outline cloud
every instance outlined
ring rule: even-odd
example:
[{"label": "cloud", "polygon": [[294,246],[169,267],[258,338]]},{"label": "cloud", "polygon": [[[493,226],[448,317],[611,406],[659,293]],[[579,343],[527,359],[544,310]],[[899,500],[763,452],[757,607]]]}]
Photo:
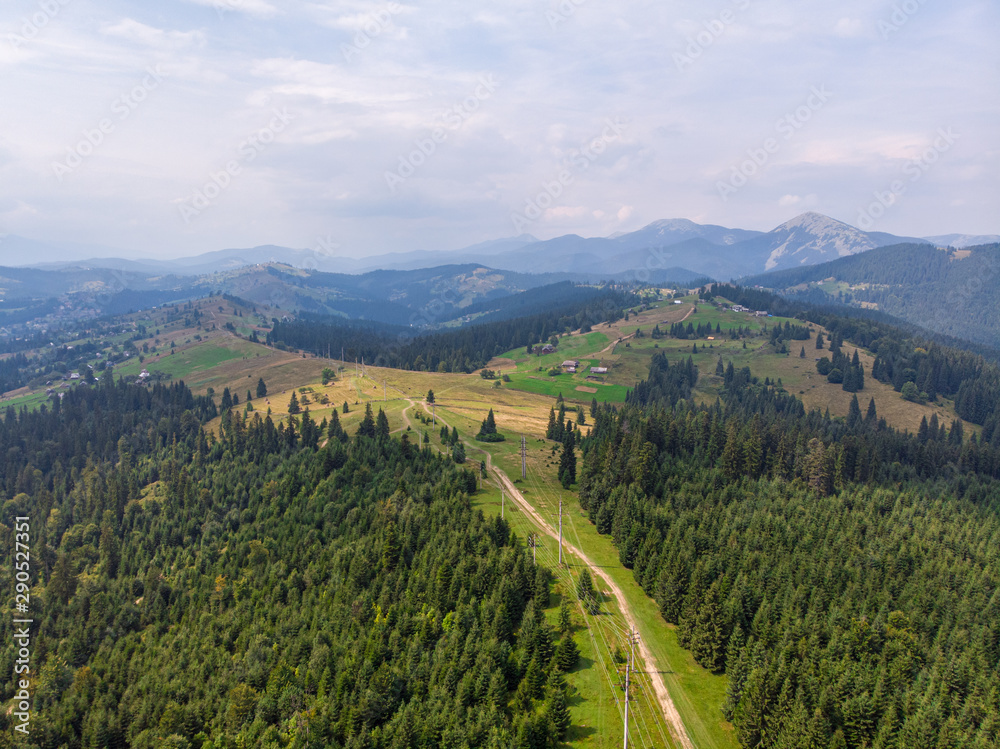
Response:
[{"label": "cloud", "polygon": [[190,3],[214,8],[222,18],[229,12],[243,13],[261,18],[269,18],[278,14],[279,10],[274,6],[264,0],[185,0]]},{"label": "cloud", "polygon": [[837,20],[833,30],[834,35],[841,37],[850,38],[869,36],[872,32],[872,25],[860,19],[844,17]]},{"label": "cloud", "polygon": [[[7,231],[171,252],[183,245],[186,252],[269,242],[303,247],[332,232],[351,254],[466,244],[512,233],[510,216],[550,187],[548,211],[529,231],[543,237],[570,232],[591,236],[630,228],[633,221],[673,217],[770,230],[807,206],[851,220],[859,202],[895,179],[907,162],[925,152],[939,127],[954,127],[963,137],[911,191],[899,199],[881,229],[909,235],[951,232],[996,233],[1000,159],[1000,50],[990,35],[1000,24],[1000,6],[980,1],[954,9],[926,2],[886,41],[876,31],[892,8],[860,0],[779,2],[619,4],[612,18],[594,3],[510,0],[501,7],[462,6],[440,0],[395,5],[387,0],[214,0],[153,4],[130,0],[79,5],[74,0],[17,48],[6,37],[21,28],[18,19],[0,26],[0,70],[0,97],[7,103],[3,135],[7,155],[0,166],[0,206],[24,203],[40,210],[6,216]],[[169,199],[185,194],[231,160],[239,144],[285,106],[296,118],[275,144],[246,167],[225,195],[190,226],[181,224]],[[136,85],[150,64],[162,65],[170,80],[123,121],[72,178],[58,185],[49,166],[110,112],[113,102]],[[444,139],[394,194],[384,178],[474,93],[482,76],[493,76],[498,85]],[[759,153],[769,137],[781,145],[729,201],[720,201],[715,180]],[[785,138],[774,123],[803,105],[811,87],[825,85],[836,95]],[[596,153],[582,153],[616,117],[628,125]],[[691,42],[701,45],[690,65],[678,69],[674,56]],[[548,11],[574,7],[554,25]],[[955,38],[968,54],[954,55]]]},{"label": "cloud", "polygon": [[205,42],[204,34],[199,31],[184,32],[160,29],[145,24],[130,18],[125,18],[117,23],[103,26],[102,33],[108,36],[116,37],[133,43],[160,50],[176,51],[193,47],[203,46]]}]

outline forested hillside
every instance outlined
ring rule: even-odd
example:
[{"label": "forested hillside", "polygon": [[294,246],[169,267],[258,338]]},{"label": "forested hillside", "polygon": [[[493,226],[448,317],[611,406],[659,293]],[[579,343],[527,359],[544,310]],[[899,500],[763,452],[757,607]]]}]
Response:
[{"label": "forested hillside", "polygon": [[758,382],[748,371],[726,371],[723,401],[712,407],[695,407],[686,397],[697,376],[688,362],[671,364],[661,355],[654,357],[648,382],[636,389],[624,410],[600,409],[592,435],[584,441],[580,501],[601,533],[611,534],[622,558],[701,665],[729,676],[728,698],[722,708],[745,748],[994,748],[1000,741],[1000,528],[1000,455],[995,448],[964,439],[959,428],[935,424],[916,435],[896,434],[870,409],[854,408],[848,419],[831,421],[770,384]]},{"label": "forested hillside", "polygon": [[832,261],[821,265],[787,270],[746,279],[744,283],[778,290],[792,297],[819,304],[833,302],[872,307],[935,332],[1000,348],[1000,297],[997,279],[1000,272],[1000,245],[987,245],[958,250],[942,250],[924,245],[895,245]]},{"label": "forested hillside", "polygon": [[[828,308],[789,302],[767,292],[735,286],[717,287],[731,301],[757,309],[763,309],[783,314],[792,314],[825,327],[833,336],[869,350],[876,357],[869,375],[875,379],[892,385],[895,390],[913,400],[934,401],[941,395],[954,400],[956,413],[963,419],[983,427],[981,441],[1000,448],[1000,366],[981,355],[952,345],[942,345],[923,334],[865,316],[846,316]],[[996,350],[986,352],[996,355]]]},{"label": "forested hillside", "polygon": [[369,364],[403,369],[448,372],[471,372],[484,366],[495,356],[511,349],[547,340],[554,335],[622,318],[623,308],[634,301],[634,296],[622,292],[606,291],[596,296],[586,293],[586,302],[569,304],[556,309],[510,319],[501,314],[497,319],[447,332],[413,336],[405,330],[384,328],[376,325],[365,326],[358,323],[320,322],[317,318],[276,323],[266,338],[269,344],[280,344],[321,354],[344,351],[346,360],[362,359]]},{"label": "forested hillside", "polygon": [[[349,438],[333,424],[326,435],[304,417],[295,428],[277,427],[261,415],[224,417],[221,437],[206,436],[201,423],[216,413],[210,400],[192,397],[183,384],[149,389],[114,382],[107,375],[96,388],[71,391],[53,410],[8,412],[0,428],[0,452],[4,459],[3,547],[11,548],[14,516],[31,516],[32,540],[35,691],[30,747],[326,747],[553,746],[569,723],[563,674],[576,660],[571,634],[554,632],[541,614],[549,595],[549,572],[534,566],[503,521],[471,511],[467,496],[476,486],[475,474],[403,438],[390,439],[384,416],[362,425],[361,436]],[[12,649],[3,649],[3,699],[14,694]],[[10,715],[0,714],[0,744],[10,745]],[[12,624],[4,617],[0,632],[9,643]]]}]

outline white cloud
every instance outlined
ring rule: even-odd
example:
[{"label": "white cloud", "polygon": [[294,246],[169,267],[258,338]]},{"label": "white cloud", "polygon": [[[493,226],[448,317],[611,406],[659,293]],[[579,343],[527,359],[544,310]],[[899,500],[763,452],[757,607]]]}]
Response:
[{"label": "white cloud", "polygon": [[[570,165],[571,177],[532,233],[602,234],[626,228],[626,223],[682,216],[704,222],[770,229],[808,206],[850,220],[860,199],[881,188],[932,143],[937,128],[954,127],[963,137],[913,192],[899,199],[885,228],[910,235],[950,232],[995,233],[1000,145],[1000,51],[990,34],[1000,23],[997,4],[977,2],[957,9],[926,3],[886,42],[874,31],[888,8],[859,1],[782,3],[762,0],[740,10],[729,0],[713,7],[693,1],[615,6],[614,19],[593,3],[584,3],[554,28],[545,16],[557,1],[510,0],[496,9],[430,0],[384,15],[391,0],[193,0],[162,4],[73,0],[28,43],[14,48],[6,38],[21,22],[0,25],[0,70],[0,100],[8,103],[4,123],[5,155],[0,166],[0,206],[36,205],[44,219],[24,212],[5,218],[8,232],[25,234],[35,230],[111,245],[196,250],[270,241],[301,246],[334,231],[352,253],[464,244],[511,233],[510,217]],[[195,224],[180,227],[170,198],[182,195],[231,158],[238,144],[282,106],[296,113],[294,123]],[[170,80],[124,122],[72,178],[57,186],[49,166],[155,63],[164,66]],[[730,201],[720,201],[714,182],[775,134],[775,122],[802,104],[811,86],[824,84],[836,95],[797,130]],[[394,196],[383,175],[472,93],[483,75],[495,75],[498,88],[440,144]],[[738,17],[682,71],[672,57],[729,6]],[[592,160],[578,153],[618,116],[629,126]],[[380,18],[385,26],[350,60],[341,50]],[[969,54],[954,55],[955,38]]]},{"label": "white cloud", "polygon": [[186,0],[190,3],[214,8],[222,18],[229,12],[243,13],[262,18],[269,18],[280,13],[277,8],[264,0]]},{"label": "white cloud", "polygon": [[833,32],[836,36],[850,38],[866,36],[872,34],[872,28],[871,24],[860,19],[844,17],[839,19],[834,27]]},{"label": "white cloud", "polygon": [[204,34],[199,31],[182,32],[178,31],[159,29],[126,17],[117,23],[102,26],[102,33],[155,49],[175,51],[205,44]]}]

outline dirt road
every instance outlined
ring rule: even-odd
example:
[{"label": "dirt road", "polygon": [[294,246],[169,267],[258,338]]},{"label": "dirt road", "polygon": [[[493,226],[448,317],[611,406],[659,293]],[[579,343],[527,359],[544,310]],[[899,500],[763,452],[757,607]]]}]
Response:
[{"label": "dirt road", "polygon": [[[613,579],[598,566],[581,550],[564,540],[564,547],[590,568],[592,572],[604,582],[618,603],[620,611],[631,629],[640,633],[638,650],[646,671],[652,683],[665,718],[677,743],[686,749],[694,749],[680,716],[670,696],[654,658],[646,645],[640,629],[629,607],[623,592]],[[488,465],[509,494],[527,514],[553,539],[558,539],[558,532],[530,505],[505,473],[492,465],[488,457]]]}]

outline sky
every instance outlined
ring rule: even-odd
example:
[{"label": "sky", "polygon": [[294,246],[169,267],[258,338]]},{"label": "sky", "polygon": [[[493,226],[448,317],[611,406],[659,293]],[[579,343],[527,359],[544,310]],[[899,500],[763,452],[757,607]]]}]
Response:
[{"label": "sky", "polygon": [[98,245],[135,257],[176,257],[225,248],[275,244],[355,257],[418,249],[449,249],[526,233],[545,239],[569,233],[602,237],[670,217],[766,231],[804,211],[817,211],[859,227],[910,236],[1000,233],[1000,47],[994,42],[1000,14],[997,2],[915,0],[628,2],[597,0],[518,0],[467,2],[338,2],[279,0],[5,0],[0,13],[0,233],[53,242]]}]

